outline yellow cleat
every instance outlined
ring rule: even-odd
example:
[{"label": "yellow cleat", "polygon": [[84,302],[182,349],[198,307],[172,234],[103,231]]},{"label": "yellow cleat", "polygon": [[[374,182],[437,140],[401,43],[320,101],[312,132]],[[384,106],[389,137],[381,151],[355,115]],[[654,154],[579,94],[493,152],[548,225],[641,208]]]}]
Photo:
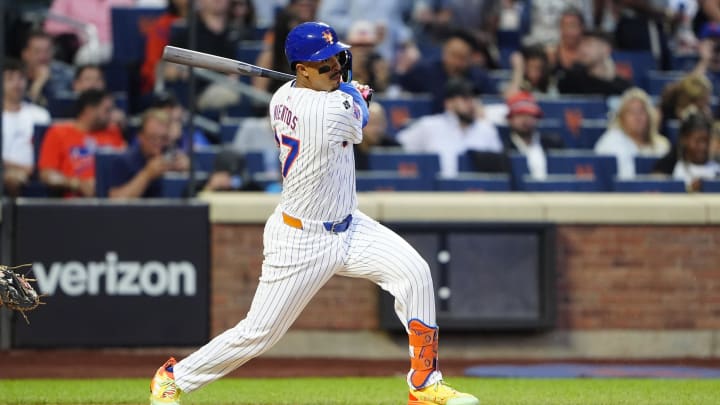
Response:
[{"label": "yellow cleat", "polygon": [[469,394],[459,392],[447,385],[442,380],[419,390],[410,389],[409,396],[408,405],[479,405],[480,403],[477,398]]},{"label": "yellow cleat", "polygon": [[167,369],[175,365],[177,363],[174,358],[170,358],[165,364],[158,369],[150,384],[150,389],[151,393],[150,398],[150,405],[180,405],[180,396],[182,392],[180,388],[176,385],[173,372]]}]

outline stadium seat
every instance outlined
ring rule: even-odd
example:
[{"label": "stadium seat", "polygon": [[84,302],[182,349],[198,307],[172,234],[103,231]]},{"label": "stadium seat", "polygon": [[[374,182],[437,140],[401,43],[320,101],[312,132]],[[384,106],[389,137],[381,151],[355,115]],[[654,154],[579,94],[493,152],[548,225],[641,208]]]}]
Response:
[{"label": "stadium seat", "polygon": [[562,136],[565,148],[572,149],[593,149],[596,142],[606,130],[609,122],[605,119],[583,119],[583,120],[579,128],[575,131],[567,127],[563,126],[559,132]]},{"label": "stadium seat", "polygon": [[410,178],[417,177],[430,180],[432,182],[439,171],[439,158],[436,154],[412,153],[408,153],[394,150],[386,151],[373,150],[370,154],[368,160],[370,171],[387,171],[394,172],[397,176]]},{"label": "stadium seat", "polygon": [[490,174],[464,173],[460,172],[456,178],[448,179],[438,178],[435,183],[435,189],[439,191],[511,191],[511,184],[510,175],[506,174]]},{"label": "stadium seat", "polygon": [[[492,70],[487,72],[487,77],[491,87],[495,93],[501,93],[503,89],[502,88],[505,83],[509,83],[511,79],[511,70]],[[490,104],[484,96],[482,101],[486,104]]]},{"label": "stadium seat", "polygon": [[679,71],[660,71],[652,70],[648,72],[647,79],[647,84],[645,88],[650,96],[659,96],[667,85],[680,80],[687,72]]},{"label": "stadium seat", "polygon": [[411,177],[399,175],[397,172],[387,171],[366,171],[356,173],[356,189],[358,192],[371,191],[431,191],[435,188],[433,179],[418,177]]},{"label": "stadium seat", "polygon": [[262,152],[250,152],[245,155],[245,161],[246,167],[250,175],[254,175],[266,172],[265,160]]},{"label": "stadium seat", "polygon": [[613,190],[617,192],[664,192],[683,193],[686,191],[684,182],[680,180],[675,180],[666,176],[648,175],[636,176],[634,179],[615,179],[613,185]]},{"label": "stadium seat", "polygon": [[393,136],[401,129],[413,120],[423,116],[431,114],[432,110],[431,103],[431,97],[428,95],[414,95],[410,97],[394,98],[374,97],[373,99],[381,104],[385,108],[388,122],[388,135]]},{"label": "stadium seat", "polygon": [[95,156],[95,190],[97,198],[104,198],[108,197],[110,186],[110,179],[112,175],[112,171],[116,160],[122,156],[123,153],[103,151],[98,151]]},{"label": "stadium seat", "polygon": [[39,156],[44,138],[46,133],[49,126],[47,125],[35,125],[34,128],[33,140],[34,156],[34,161],[36,165],[39,159]]},{"label": "stadium seat", "polygon": [[652,173],[654,167],[656,163],[660,158],[653,156],[636,156],[634,160],[635,162],[635,171],[636,175],[644,175]]},{"label": "stadium seat", "polygon": [[693,70],[697,64],[699,59],[699,55],[695,54],[689,54],[681,55],[671,55],[670,68],[677,71],[684,71],[688,72]]},{"label": "stadium seat", "polygon": [[194,156],[195,169],[198,171],[207,172],[212,172],[214,168],[215,162],[216,157],[218,152],[216,148],[212,147],[205,147],[195,151]]},{"label": "stadium seat", "polygon": [[593,192],[602,191],[595,180],[590,178],[582,178],[572,175],[565,175],[551,174],[545,179],[541,180],[535,179],[527,175],[522,180],[523,190],[534,192]]},{"label": "stadium seat", "polygon": [[647,81],[647,72],[659,68],[656,60],[651,51],[619,51],[617,50],[612,52],[612,57],[615,62],[616,68],[618,75],[634,83],[636,86],[645,88]]},{"label": "stadium seat", "polygon": [[496,30],[496,42],[497,46],[510,49],[514,48],[516,49],[520,47],[521,43],[521,37],[522,33],[518,30]]},{"label": "stadium seat", "polygon": [[238,118],[234,119],[224,119],[221,124],[220,133],[220,139],[223,144],[233,143],[238,128],[242,122],[242,118]]},{"label": "stadium seat", "polygon": [[241,41],[238,46],[236,57],[240,61],[246,62],[254,65],[264,47],[264,43],[261,41]]},{"label": "stadium seat", "polygon": [[613,180],[617,172],[617,165],[615,156],[607,156],[595,155],[592,151],[572,150],[565,151],[555,151],[547,155],[547,168],[548,174],[556,174],[573,175],[579,179],[590,179],[596,181],[596,186],[599,191],[608,191],[612,190]]},{"label": "stadium seat", "polygon": [[713,193],[720,193],[720,180],[703,180],[702,182],[702,186],[701,190],[702,192]]},{"label": "stadium seat", "polygon": [[145,46],[145,32],[153,21],[164,12],[164,8],[126,7],[113,7],[111,10],[111,20],[113,39],[113,53],[112,62],[126,65],[138,63],[144,58]]},{"label": "stadium seat", "polygon": [[605,99],[601,97],[573,96],[564,96],[560,98],[541,98],[537,100],[544,114],[544,118],[553,118],[563,120],[566,126],[571,126],[576,120],[578,127],[583,119],[594,118],[602,118],[607,119],[608,109]]}]

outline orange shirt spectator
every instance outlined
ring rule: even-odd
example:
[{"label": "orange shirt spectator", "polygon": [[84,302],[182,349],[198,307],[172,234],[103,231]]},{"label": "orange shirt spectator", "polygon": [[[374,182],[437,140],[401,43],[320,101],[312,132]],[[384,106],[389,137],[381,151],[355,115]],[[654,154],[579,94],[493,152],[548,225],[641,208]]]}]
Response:
[{"label": "orange shirt spectator", "polygon": [[106,147],[121,149],[125,148],[125,142],[121,132],[117,126],[113,125],[105,129],[92,132],[83,131],[73,123],[62,123],[51,126],[48,130],[42,145],[38,166],[40,170],[49,169],[57,170],[67,177],[83,180],[95,179],[94,155],[97,150]]},{"label": "orange shirt spectator", "polygon": [[48,131],[42,145],[38,165],[41,181],[59,195],[91,197],[95,195],[95,154],[98,149],[105,147],[124,148],[125,144],[122,134],[117,126],[110,123],[113,106],[113,100],[111,94],[104,90],[90,89],[78,95],[76,119],[72,122],[53,125]]},{"label": "orange shirt spectator", "polygon": [[171,0],[168,3],[167,10],[151,24],[146,34],[145,58],[141,70],[141,89],[142,93],[148,93],[152,91],[155,83],[156,71],[157,65],[162,56],[163,51],[165,46],[169,44],[172,25],[177,20],[181,18],[186,18],[188,6],[187,1]]}]

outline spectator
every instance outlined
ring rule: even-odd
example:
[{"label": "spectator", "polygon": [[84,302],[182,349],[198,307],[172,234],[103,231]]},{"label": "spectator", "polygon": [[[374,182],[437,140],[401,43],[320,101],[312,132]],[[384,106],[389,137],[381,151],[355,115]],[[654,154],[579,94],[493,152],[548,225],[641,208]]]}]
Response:
[{"label": "spectator", "polygon": [[169,44],[171,29],[174,23],[179,19],[186,18],[188,14],[188,0],[169,0],[165,12],[151,23],[145,32],[146,39],[145,52],[145,58],[140,70],[141,80],[141,92],[144,94],[151,93],[155,85],[155,81],[158,67],[158,63],[161,59],[164,47]]},{"label": "spectator", "polygon": [[356,170],[370,170],[369,163],[369,155],[372,148],[379,147],[399,147],[399,143],[387,135],[387,131],[388,125],[385,110],[381,104],[377,102],[371,102],[369,106],[369,119],[367,124],[362,131],[363,132],[362,143],[354,145],[353,150]]},{"label": "spectator", "polygon": [[250,0],[231,0],[229,22],[230,28],[238,34],[236,34],[241,41],[246,40],[255,40],[256,20],[254,3]]},{"label": "spectator", "polygon": [[[318,0],[291,0],[287,6],[278,13],[273,29],[268,31],[263,39],[264,47],[257,60],[256,65],[263,67],[290,74],[294,74],[287,62],[284,50],[284,42],[291,29],[297,25],[302,23],[316,20],[318,4]],[[275,80],[259,77],[252,77],[252,85],[256,88],[273,94],[286,81]],[[266,111],[266,106],[262,106],[262,110]]]},{"label": "spectator", "polygon": [[597,32],[587,32],[583,35],[578,56],[578,62],[570,70],[558,72],[558,89],[561,94],[597,94],[607,96],[621,94],[633,85],[629,82],[618,76],[615,70],[615,66],[611,56],[612,48],[609,38],[604,34]]},{"label": "spectator", "polygon": [[668,121],[678,119],[681,115],[688,107],[693,106],[709,117],[712,117],[711,104],[710,105],[713,88],[712,84],[705,76],[694,73],[685,76],[680,80],[665,87],[662,94],[660,104],[663,117],[664,128]]},{"label": "spectator", "polygon": [[491,87],[485,71],[479,67],[471,64],[473,52],[477,50],[477,44],[472,36],[462,31],[454,31],[443,45],[441,58],[420,62],[397,79],[403,89],[413,93],[431,93],[433,98],[432,105],[432,113],[439,113],[443,111],[446,98],[444,94],[449,78],[462,78],[470,81],[473,87],[474,94],[495,92]]},{"label": "spectator", "polygon": [[[98,65],[82,65],[76,68],[74,79],[72,83],[72,88],[73,92],[76,96],[90,89],[102,90],[106,90],[106,84],[104,74]],[[116,106],[114,106],[111,115],[111,123],[115,124],[122,129],[126,127],[126,123],[127,119],[124,111]]]},{"label": "spectator", "polygon": [[166,112],[159,109],[149,109],[143,115],[141,129],[137,136],[137,143],[128,149],[121,159],[116,160],[113,165],[109,191],[109,198],[157,198],[163,196],[161,178],[167,171],[175,171],[186,172],[189,168],[189,158],[181,151],[173,147],[171,141],[169,133],[171,121],[169,116]]},{"label": "spectator", "polygon": [[[51,17],[45,21],[45,31],[54,36],[66,33],[73,33],[79,38],[83,38],[85,42],[75,55],[75,63],[79,64],[96,63],[102,63],[110,60],[112,56],[112,45],[111,8],[116,7],[129,7],[134,6],[135,0],[94,0],[92,4],[74,0],[53,0],[49,13],[74,20],[73,22],[86,24],[89,28],[81,31],[74,26],[67,23]],[[88,29],[92,34],[88,36]]]},{"label": "spectator", "polygon": [[458,174],[458,157],[470,150],[497,152],[502,152],[503,146],[497,130],[489,121],[477,117],[477,108],[473,95],[473,84],[457,77],[449,80],[444,91],[445,99],[445,113],[422,117],[410,126],[397,134],[397,139],[406,151],[413,153],[437,153],[440,161],[440,176],[450,179]]},{"label": "spectator", "polygon": [[618,10],[619,17],[615,29],[615,45],[618,50],[635,51],[651,51],[659,62],[662,69],[670,69],[670,57],[669,40],[683,18],[683,13],[668,8],[665,1],[627,0],[615,0]]},{"label": "spectator", "polygon": [[559,19],[559,43],[555,46],[550,46],[548,49],[553,70],[569,70],[578,60],[582,40],[586,25],[585,21],[585,17],[579,9],[571,7],[565,9],[562,13]]},{"label": "spectator", "polygon": [[51,121],[48,111],[36,105],[22,101],[27,82],[23,66],[17,59],[5,59],[3,66],[3,96],[2,137],[3,181],[8,194],[14,196],[18,195],[22,186],[28,182],[33,170],[35,156],[33,144],[34,125],[46,125]]},{"label": "spectator", "polygon": [[[170,144],[181,150],[189,151],[188,138],[191,129],[187,123],[187,111],[172,93],[158,93],[151,104],[150,108],[163,110],[168,116],[170,120],[169,129]],[[211,143],[207,136],[200,130],[194,129],[192,137],[194,146],[198,147],[209,146]]]},{"label": "spectator", "polygon": [[538,120],[542,117],[542,110],[530,93],[524,92],[519,92],[510,96],[507,101],[508,109],[508,122],[510,130],[508,149],[516,151],[525,156],[532,178],[543,179],[547,176],[546,150],[563,148],[563,141],[557,137],[539,133],[537,129]]},{"label": "spectator", "polygon": [[72,81],[73,75],[71,67],[61,62],[53,60],[53,48],[51,36],[39,30],[29,33],[21,52],[21,57],[26,69],[28,80],[27,96],[30,101],[46,107],[49,99],[55,98],[59,95],[67,92]]},{"label": "spectator", "polygon": [[71,122],[54,124],[48,130],[42,144],[38,167],[41,181],[54,190],[67,197],[79,196],[86,197],[92,197],[95,193],[95,177],[94,156],[97,150],[104,147],[123,149],[126,144],[118,127],[110,122],[113,105],[113,100],[111,94],[103,90],[91,89],[79,95],[77,102],[77,112],[76,119]]},{"label": "spectator", "polygon": [[365,20],[359,20],[350,27],[346,43],[352,46],[352,79],[361,83],[366,84],[379,93],[383,92],[388,88],[390,77],[390,68],[387,61],[374,49],[378,41],[378,35],[374,24]]},{"label": "spectator", "polygon": [[520,52],[515,52],[511,55],[512,75],[511,80],[504,92],[506,97],[521,91],[544,94],[556,94],[557,92],[555,81],[551,73],[551,66],[547,55],[542,47],[536,46],[525,48]]},{"label": "spectator", "polygon": [[687,115],[682,119],[678,144],[677,160],[672,173],[672,178],[685,181],[688,191],[700,191],[702,187],[702,180],[711,179],[717,179],[720,174],[720,164],[710,158],[710,139],[712,131],[712,123],[708,119],[706,115],[694,109],[690,109]]},{"label": "spectator", "polygon": [[319,21],[323,21],[333,27],[341,38],[346,38],[354,21],[363,20],[371,22],[379,32],[379,40],[376,49],[384,59],[391,63],[395,62],[396,51],[412,40],[412,32],[405,22],[404,16],[410,13],[411,2],[403,0],[386,0],[382,1],[368,0],[355,0],[350,2],[342,0],[322,0],[319,4],[317,15]]},{"label": "spectator", "polygon": [[658,133],[658,115],[647,93],[638,88],[632,88],[624,93],[621,97],[617,111],[608,129],[597,142],[594,148],[596,153],[615,156],[617,160],[618,177],[622,179],[631,179],[636,175],[634,156],[664,156],[670,149],[670,143],[666,138]]},{"label": "spectator", "polygon": [[73,93],[78,94],[90,89],[105,89],[106,85],[103,72],[98,65],[82,65],[76,68],[75,75],[72,84]]},{"label": "spectator", "polygon": [[699,59],[697,64],[693,70],[693,73],[705,76],[710,80],[715,87],[720,86],[720,23],[714,22],[705,25],[699,35],[700,41],[698,47],[698,51]]},{"label": "spectator", "polygon": [[471,34],[476,42],[486,46],[495,43],[495,33],[498,28],[500,10],[502,1],[500,0],[447,0],[443,2],[450,11],[451,15],[450,23],[453,28],[465,30]]},{"label": "spectator", "polygon": [[[230,12],[230,0],[197,0],[198,8],[196,22],[196,50],[207,53],[228,58],[235,59],[240,38],[229,22]],[[209,85],[205,83],[198,86],[198,94],[197,103],[199,109],[220,109],[235,104],[240,100],[237,93],[218,83]],[[189,75],[187,67],[175,64],[164,64],[164,76],[166,81],[185,81]],[[181,26],[178,30],[174,31],[170,41],[170,45],[189,48],[189,27]],[[230,76],[236,80],[236,76]]]},{"label": "spectator", "polygon": [[263,186],[256,182],[249,173],[246,166],[246,160],[243,155],[231,149],[225,149],[218,153],[214,163],[213,171],[206,182],[201,186],[203,191],[264,191]]},{"label": "spectator", "polygon": [[704,26],[708,23],[720,23],[720,0],[698,0],[698,10],[693,20],[693,29],[696,34],[700,35]]},{"label": "spectator", "polygon": [[576,15],[584,22],[591,23],[594,19],[594,0],[543,0],[541,1],[531,1],[530,12],[531,17],[529,34],[523,38],[523,45],[548,45],[555,46],[561,41],[562,37],[563,23],[568,23],[568,21],[563,22],[563,19],[569,10],[574,10],[572,13]]}]

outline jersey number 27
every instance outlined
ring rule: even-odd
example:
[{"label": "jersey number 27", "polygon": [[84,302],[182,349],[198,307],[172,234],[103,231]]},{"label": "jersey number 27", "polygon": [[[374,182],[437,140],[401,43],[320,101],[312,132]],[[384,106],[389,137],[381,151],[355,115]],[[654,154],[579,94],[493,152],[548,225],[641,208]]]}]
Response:
[{"label": "jersey number 27", "polygon": [[283,163],[282,174],[285,178],[296,159],[299,153],[300,145],[300,140],[286,135],[281,135],[281,144],[290,148],[290,149]]}]

